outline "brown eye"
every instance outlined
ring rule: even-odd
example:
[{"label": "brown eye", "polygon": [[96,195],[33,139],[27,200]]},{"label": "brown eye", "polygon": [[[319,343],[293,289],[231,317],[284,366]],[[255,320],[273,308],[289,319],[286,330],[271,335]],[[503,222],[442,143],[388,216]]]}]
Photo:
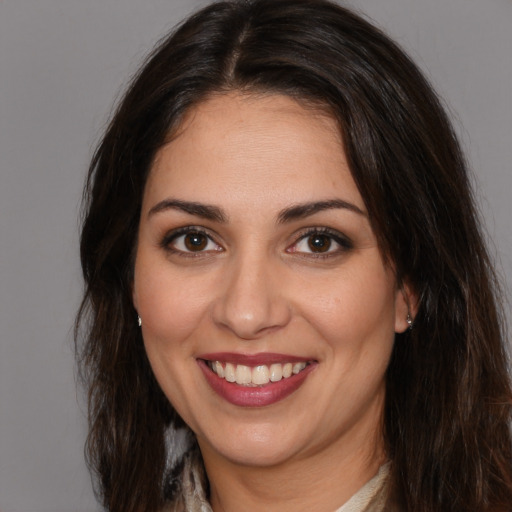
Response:
[{"label": "brown eye", "polygon": [[295,243],[288,247],[286,251],[290,253],[299,254],[304,257],[319,258],[330,258],[344,255],[353,249],[353,243],[347,236],[340,232],[323,227],[311,228],[298,239]]},{"label": "brown eye", "polygon": [[223,247],[217,244],[209,234],[193,227],[185,227],[167,235],[161,242],[162,249],[181,256],[195,256],[210,255],[215,252],[223,252]]},{"label": "brown eye", "polygon": [[201,251],[205,249],[208,243],[208,239],[206,235],[198,232],[190,232],[184,236],[184,244],[187,249],[192,252]]},{"label": "brown eye", "polygon": [[307,240],[308,246],[311,251],[315,253],[321,253],[326,252],[330,249],[332,244],[332,240],[330,236],[321,234],[315,234],[310,236],[309,236]]}]

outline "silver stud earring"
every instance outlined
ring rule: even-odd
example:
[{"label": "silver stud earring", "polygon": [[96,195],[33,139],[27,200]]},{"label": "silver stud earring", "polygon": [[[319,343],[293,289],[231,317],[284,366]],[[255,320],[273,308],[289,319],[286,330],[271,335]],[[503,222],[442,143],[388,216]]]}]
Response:
[{"label": "silver stud earring", "polygon": [[137,316],[138,322],[138,326],[141,327],[142,323],[141,317],[139,315]]},{"label": "silver stud earring", "polygon": [[411,330],[413,327],[413,320],[410,314],[410,313],[407,314],[407,318],[406,320],[408,325],[408,329]]}]

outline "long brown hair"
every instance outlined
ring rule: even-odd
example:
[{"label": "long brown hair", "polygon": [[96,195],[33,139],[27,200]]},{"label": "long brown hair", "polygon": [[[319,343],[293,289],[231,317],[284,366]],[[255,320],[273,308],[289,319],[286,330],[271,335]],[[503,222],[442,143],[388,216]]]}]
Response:
[{"label": "long brown hair", "polygon": [[338,120],[353,177],[364,200],[383,255],[394,264],[399,282],[407,282],[418,294],[419,306],[413,330],[397,336],[388,371],[384,433],[392,466],[392,483],[402,497],[404,509],[417,512],[447,512],[507,510],[512,502],[511,394],[504,343],[505,337],[496,278],[482,236],[466,168],[456,137],[439,101],[429,84],[403,51],[368,22],[348,10],[324,0],[237,0],[214,3],[191,17],[157,47],[127,90],[92,160],[84,195],[84,217],[81,241],[81,259],[86,288],[76,325],[77,359],[88,390],[90,430],[87,446],[88,463],[97,476],[97,491],[108,511],[156,511],[173,493],[166,470],[165,432],[181,422],[157,385],[147,360],[131,299],[133,262],[142,195],[154,155],[187,110],[215,92],[234,90],[275,92],[323,106]]}]

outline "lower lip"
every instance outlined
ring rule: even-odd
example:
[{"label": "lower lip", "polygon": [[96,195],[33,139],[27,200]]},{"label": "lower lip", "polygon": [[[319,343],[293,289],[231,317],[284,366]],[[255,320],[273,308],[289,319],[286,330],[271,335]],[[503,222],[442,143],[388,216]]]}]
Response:
[{"label": "lower lip", "polygon": [[199,365],[212,389],[221,397],[232,404],[244,407],[262,407],[274,404],[286,398],[298,389],[316,366],[316,364],[308,364],[304,370],[288,378],[284,378],[277,382],[270,382],[269,384],[261,386],[243,386],[229,382],[218,376],[212,371],[204,360],[197,360]]}]

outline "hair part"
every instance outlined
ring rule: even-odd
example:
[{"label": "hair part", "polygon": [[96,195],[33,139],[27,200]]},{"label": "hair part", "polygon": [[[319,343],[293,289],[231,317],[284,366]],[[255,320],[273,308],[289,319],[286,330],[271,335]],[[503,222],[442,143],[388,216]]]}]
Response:
[{"label": "hair part", "polygon": [[484,243],[464,159],[446,114],[429,84],[403,51],[372,25],[348,10],[324,0],[238,0],[213,3],[189,18],[154,50],[124,96],[92,160],[84,194],[84,217],[81,240],[81,260],[86,288],[76,324],[77,357],[88,392],[90,431],[87,445],[88,463],[97,476],[99,494],[108,511],[157,511],[163,504],[166,475],[165,430],[183,424],[156,383],[146,356],[131,297],[134,258],[143,190],[156,152],[179,127],[186,113],[211,95],[231,91],[255,94],[284,94],[314,108],[321,107],[337,120],[351,172],[363,199],[383,255],[393,263],[399,283],[407,283],[420,298],[414,329],[397,336],[388,371],[384,429],[388,456],[392,462],[392,480],[406,510],[429,512],[505,510],[512,501],[511,393],[504,346],[503,320],[499,310],[499,287]]}]

